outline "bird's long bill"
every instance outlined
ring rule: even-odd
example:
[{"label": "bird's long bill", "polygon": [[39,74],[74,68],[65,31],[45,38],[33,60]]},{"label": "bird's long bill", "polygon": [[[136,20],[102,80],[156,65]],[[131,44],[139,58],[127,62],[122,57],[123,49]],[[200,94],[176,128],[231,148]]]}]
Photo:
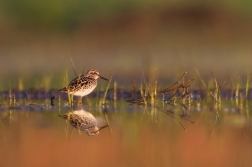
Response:
[{"label": "bird's long bill", "polygon": [[104,80],[108,81],[108,79],[103,77],[100,75],[99,76],[100,78]]},{"label": "bird's long bill", "polygon": [[98,131],[99,131],[109,126],[107,125],[100,127]]}]

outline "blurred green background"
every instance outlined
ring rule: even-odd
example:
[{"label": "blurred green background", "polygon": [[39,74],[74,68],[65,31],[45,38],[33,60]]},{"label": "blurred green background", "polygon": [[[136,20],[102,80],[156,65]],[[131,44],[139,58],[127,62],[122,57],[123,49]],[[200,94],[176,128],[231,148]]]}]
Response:
[{"label": "blurred green background", "polygon": [[148,0],[109,0],[105,1],[97,0],[46,0],[42,1],[28,0],[0,0],[0,72],[2,88],[8,87],[10,79],[14,86],[20,78],[27,82],[24,87],[34,87],[39,80],[45,76],[53,78],[51,86],[57,88],[64,85],[63,78],[67,69],[70,78],[74,77],[69,57],[71,56],[78,72],[84,72],[91,68],[98,69],[103,76],[113,73],[114,77],[123,83],[131,82],[131,78],[156,69],[159,76],[168,77],[172,74],[187,71],[193,75],[197,68],[203,76],[209,74],[211,69],[217,76],[227,77],[232,74],[245,75],[251,70],[252,42],[252,1],[247,0],[237,1],[230,0],[216,1],[199,1],[173,0],[169,1],[159,0],[154,1]]},{"label": "blurred green background", "polygon": [[[203,88],[195,69],[197,69],[210,88],[216,86],[210,71],[215,75],[221,87],[226,80],[225,88],[244,89],[247,74],[251,74],[252,66],[252,0],[235,0],[172,0],[168,1],[162,0],[54,0],[0,0],[0,92],[14,88],[21,90],[32,88],[61,88],[67,84],[65,77],[67,72],[69,80],[75,77],[70,60],[71,56],[78,72],[84,72],[92,68],[97,69],[103,77],[107,77],[111,73],[119,88],[138,89],[143,75],[147,77],[157,75],[158,79],[158,88],[167,87],[179,79],[183,72],[187,71],[186,79],[196,78],[192,83],[192,89]],[[185,121],[181,122],[188,129],[187,133],[181,128],[178,120],[181,108],[175,109],[176,115],[169,116],[154,107],[139,107],[122,102],[122,106],[115,102],[113,112],[107,112],[107,104],[104,110],[108,115],[113,133],[109,133],[107,128],[101,132],[100,137],[93,138],[83,135],[78,135],[77,129],[72,139],[67,141],[65,127],[68,123],[58,119],[58,114],[65,111],[60,108],[52,112],[16,112],[15,108],[9,107],[7,112],[1,112],[0,141],[3,147],[0,151],[3,166],[9,165],[16,166],[25,166],[41,164],[45,166],[55,166],[59,164],[63,166],[84,164],[96,166],[118,166],[122,164],[126,166],[181,166],[202,166],[208,164],[212,166],[245,166],[251,163],[251,121],[250,102],[241,94],[238,98],[222,100],[220,113],[213,105],[214,101],[209,104],[210,95],[201,104],[201,96],[193,102],[190,115],[195,124]],[[90,106],[90,112],[101,114],[102,107]],[[107,82],[99,81],[99,87],[96,91],[105,89]],[[1,96],[3,108],[8,98]],[[30,101],[28,94],[23,101]],[[86,98],[85,105],[90,100]],[[217,127],[211,129],[215,123]]]}]

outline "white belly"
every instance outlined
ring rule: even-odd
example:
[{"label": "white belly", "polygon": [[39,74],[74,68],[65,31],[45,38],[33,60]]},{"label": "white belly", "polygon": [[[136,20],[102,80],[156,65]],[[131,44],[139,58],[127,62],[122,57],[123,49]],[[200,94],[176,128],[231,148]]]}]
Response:
[{"label": "white belly", "polygon": [[74,92],[74,95],[77,96],[81,96],[82,97],[87,95],[91,93],[95,88],[96,87],[93,87],[89,89],[82,89],[76,92]]}]

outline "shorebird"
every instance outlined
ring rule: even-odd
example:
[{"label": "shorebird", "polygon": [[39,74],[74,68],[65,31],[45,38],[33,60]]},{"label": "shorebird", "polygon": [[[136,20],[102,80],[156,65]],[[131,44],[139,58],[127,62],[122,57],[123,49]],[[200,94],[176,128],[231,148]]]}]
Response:
[{"label": "shorebird", "polygon": [[76,110],[76,111],[65,113],[67,114],[63,114],[59,115],[61,117],[68,120],[72,126],[78,129],[86,132],[89,136],[93,136],[98,135],[100,130],[108,126],[108,125],[103,126],[99,127],[98,127],[97,123],[100,123],[97,120],[91,113],[84,110]]},{"label": "shorebird", "polygon": [[74,96],[79,96],[78,101],[78,106],[81,106],[82,104],[82,97],[87,95],[91,93],[94,90],[97,85],[97,79],[100,78],[105,80],[109,80],[101,76],[97,70],[91,69],[90,71],[89,69],[85,75],[80,75],[80,76],[73,79],[69,84],[69,85],[61,89],[59,89],[59,91],[64,92],[68,92],[71,94],[76,95]]}]

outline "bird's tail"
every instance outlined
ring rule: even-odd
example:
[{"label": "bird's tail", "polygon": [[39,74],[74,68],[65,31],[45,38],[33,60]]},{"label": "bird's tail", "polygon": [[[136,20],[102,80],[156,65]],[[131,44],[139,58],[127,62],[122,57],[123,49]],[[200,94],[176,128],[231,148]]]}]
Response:
[{"label": "bird's tail", "polygon": [[57,115],[65,119],[66,119],[68,118],[68,114],[59,114],[61,115]]},{"label": "bird's tail", "polygon": [[63,92],[67,92],[67,87],[65,87],[60,89],[57,91]]}]

